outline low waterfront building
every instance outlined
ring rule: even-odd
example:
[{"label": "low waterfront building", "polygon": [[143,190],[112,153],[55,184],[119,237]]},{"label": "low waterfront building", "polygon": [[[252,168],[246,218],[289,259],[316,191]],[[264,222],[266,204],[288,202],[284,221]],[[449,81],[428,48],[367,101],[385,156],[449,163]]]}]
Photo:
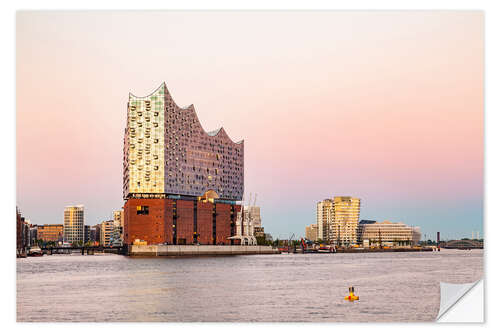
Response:
[{"label": "low waterfront building", "polygon": [[264,237],[265,235],[264,227],[254,227],[254,236],[257,237]]},{"label": "low waterfront building", "polygon": [[48,224],[44,225],[39,225],[37,229],[37,237],[38,239],[43,241],[44,242],[58,242],[63,241],[63,236],[64,228],[62,224]]},{"label": "low waterfront building", "polygon": [[26,252],[26,248],[30,246],[30,227],[29,220],[25,219],[21,214],[18,208],[16,206],[16,240],[17,238],[16,247],[19,255]]},{"label": "low waterfront building", "polygon": [[92,226],[90,231],[91,235],[91,240],[95,242],[96,244],[100,245],[101,239],[101,224],[97,224],[97,225]]},{"label": "low waterfront building", "polygon": [[369,243],[363,243],[362,233],[363,229],[363,225],[368,224],[372,224],[376,223],[376,220],[366,220],[364,219],[359,221],[357,231],[357,238],[358,244],[366,246],[369,246]]},{"label": "low waterfront building", "polygon": [[256,237],[264,236],[264,229],[262,226],[260,211],[260,207],[254,205],[252,206],[244,206],[237,212],[236,225],[236,234],[232,237],[230,239],[236,240],[242,244],[254,245],[258,243],[257,242]]},{"label": "low waterfront building", "polygon": [[29,224],[29,242],[30,246],[32,246],[36,244],[38,239],[37,234],[38,227],[37,225]]},{"label": "low waterfront building", "polygon": [[91,226],[87,225],[84,225],[84,244],[91,242]]},{"label": "low waterfront building", "polygon": [[318,225],[316,224],[310,224],[312,225],[306,226],[305,231],[305,237],[306,239],[314,242],[318,240]]},{"label": "low waterfront building", "polygon": [[18,252],[18,254],[24,252],[23,249],[24,249],[23,244],[23,231],[24,219],[22,216],[18,207],[16,207],[16,248]]},{"label": "low waterfront building", "polygon": [[394,223],[389,221],[377,222],[370,221],[367,223],[360,223],[358,232],[360,244],[364,246],[409,246],[416,245],[420,240],[421,235],[419,227],[412,227],[400,222]]}]

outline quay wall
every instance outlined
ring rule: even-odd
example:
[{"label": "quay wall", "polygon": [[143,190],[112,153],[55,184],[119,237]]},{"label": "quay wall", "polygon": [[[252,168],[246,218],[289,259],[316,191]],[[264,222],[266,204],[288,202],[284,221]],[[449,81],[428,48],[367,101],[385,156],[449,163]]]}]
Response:
[{"label": "quay wall", "polygon": [[209,256],[218,255],[245,255],[268,254],[276,254],[280,253],[278,249],[274,249],[270,246],[251,246],[229,245],[220,246],[214,245],[131,245],[129,248],[129,256],[196,256],[211,255]]},{"label": "quay wall", "polygon": [[371,249],[365,248],[367,249],[337,249],[338,254],[339,253],[359,253],[380,252],[423,252],[428,251],[433,252],[432,248],[397,248],[379,249],[375,248]]}]

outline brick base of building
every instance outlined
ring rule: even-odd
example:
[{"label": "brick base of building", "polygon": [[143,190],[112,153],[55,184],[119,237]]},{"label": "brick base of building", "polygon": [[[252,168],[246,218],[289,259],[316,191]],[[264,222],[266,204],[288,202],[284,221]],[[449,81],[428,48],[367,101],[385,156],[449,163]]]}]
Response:
[{"label": "brick base of building", "polygon": [[234,241],[227,239],[235,234],[235,222],[237,214],[242,206],[223,203],[213,203],[194,200],[176,199],[138,199],[132,198],[127,200],[124,206],[124,244],[131,244],[137,239],[145,241],[149,244],[163,244],[186,245],[196,244],[207,245],[233,245]]}]

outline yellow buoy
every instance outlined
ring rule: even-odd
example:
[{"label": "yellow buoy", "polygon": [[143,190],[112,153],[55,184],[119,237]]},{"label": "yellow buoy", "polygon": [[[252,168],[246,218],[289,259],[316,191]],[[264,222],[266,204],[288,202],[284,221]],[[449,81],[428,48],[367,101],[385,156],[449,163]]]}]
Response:
[{"label": "yellow buoy", "polygon": [[352,301],[359,300],[359,296],[354,295],[354,287],[350,286],[352,287],[349,287],[349,295],[344,297],[345,301],[346,300]]}]

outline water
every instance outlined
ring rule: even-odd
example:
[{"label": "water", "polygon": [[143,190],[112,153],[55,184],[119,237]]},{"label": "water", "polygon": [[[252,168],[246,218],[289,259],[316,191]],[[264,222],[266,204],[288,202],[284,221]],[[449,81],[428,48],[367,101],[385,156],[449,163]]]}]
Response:
[{"label": "water", "polygon": [[[317,322],[434,321],[439,310],[439,282],[468,283],[480,279],[483,274],[483,251],[444,250],[440,252],[403,253],[305,254],[183,258],[132,258],[113,254],[89,256],[73,255],[58,255],[17,259],[17,321],[60,321],[180,321],[241,322],[310,321]],[[343,299],[352,284],[361,301],[351,303]]]}]

